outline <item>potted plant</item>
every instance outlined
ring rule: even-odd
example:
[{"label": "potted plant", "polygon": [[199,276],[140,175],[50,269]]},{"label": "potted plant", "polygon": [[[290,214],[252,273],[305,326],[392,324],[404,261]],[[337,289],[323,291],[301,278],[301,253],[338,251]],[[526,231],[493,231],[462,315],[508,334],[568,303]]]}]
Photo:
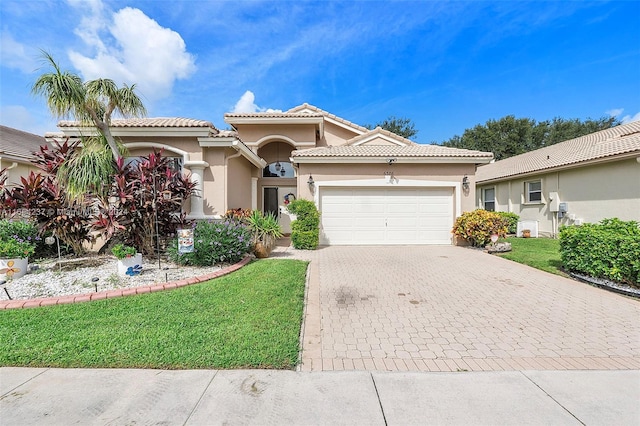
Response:
[{"label": "potted plant", "polygon": [[28,267],[28,257],[34,254],[35,248],[34,244],[21,240],[10,237],[5,239],[0,240],[0,279],[12,279],[19,278],[25,275]]},{"label": "potted plant", "polygon": [[264,258],[268,257],[276,243],[277,239],[283,236],[282,230],[275,215],[271,213],[263,214],[262,212],[255,210],[251,214],[247,219],[247,223],[252,235],[252,240],[256,257],[260,258]]},{"label": "potted plant", "polygon": [[117,266],[118,274],[122,276],[130,276],[139,275],[142,271],[142,254],[137,252],[136,248],[122,244],[117,244],[111,249],[112,253],[118,260]]}]

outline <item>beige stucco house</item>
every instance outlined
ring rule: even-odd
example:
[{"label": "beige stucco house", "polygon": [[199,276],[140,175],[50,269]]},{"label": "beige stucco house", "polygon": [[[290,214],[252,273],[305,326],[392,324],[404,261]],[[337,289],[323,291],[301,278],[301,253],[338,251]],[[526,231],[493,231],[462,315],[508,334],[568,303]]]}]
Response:
[{"label": "beige stucco house", "polygon": [[[228,209],[249,208],[277,214],[286,233],[290,230],[290,218],[286,210],[287,203],[297,198],[313,199],[321,213],[321,244],[452,244],[451,229],[455,218],[463,212],[475,209],[475,173],[477,165],[489,163],[493,157],[491,153],[417,144],[380,128],[370,130],[310,105],[304,104],[285,112],[270,113],[226,114],[224,119],[234,130],[219,131],[210,122],[179,118],[157,118],[113,120],[112,133],[128,147],[131,156],[145,155],[153,148],[163,148],[165,155],[171,156],[197,184],[198,197],[192,197],[188,210],[190,218],[220,218]],[[49,134],[49,138],[76,137],[91,131],[71,122],[60,122],[61,134]]]},{"label": "beige stucco house", "polygon": [[559,226],[589,222],[594,223],[606,218],[640,221],[640,122],[632,122],[563,142],[479,167],[476,175],[477,187],[477,207],[489,210],[516,212],[523,220],[536,223],[540,236],[556,236]]},{"label": "beige stucco house", "polygon": [[5,126],[0,126],[0,171],[4,169],[7,177],[5,185],[12,185],[20,182],[21,177],[27,176],[32,171],[36,172],[39,170],[31,163],[34,158],[33,153],[38,151],[41,145],[46,145],[46,141],[44,137]]}]

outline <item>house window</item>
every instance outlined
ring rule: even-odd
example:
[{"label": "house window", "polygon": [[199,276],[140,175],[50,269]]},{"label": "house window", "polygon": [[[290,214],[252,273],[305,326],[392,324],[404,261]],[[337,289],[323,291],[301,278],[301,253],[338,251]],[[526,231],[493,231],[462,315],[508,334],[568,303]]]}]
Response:
[{"label": "house window", "polygon": [[490,211],[495,211],[495,188],[485,188],[487,189],[483,189],[483,206],[485,210]]},{"label": "house window", "polygon": [[526,190],[526,203],[542,203],[542,194],[541,181],[537,181],[525,182]]},{"label": "house window", "polygon": [[292,163],[286,162],[275,162],[267,165],[263,170],[263,177],[293,178],[295,177],[295,175]]}]

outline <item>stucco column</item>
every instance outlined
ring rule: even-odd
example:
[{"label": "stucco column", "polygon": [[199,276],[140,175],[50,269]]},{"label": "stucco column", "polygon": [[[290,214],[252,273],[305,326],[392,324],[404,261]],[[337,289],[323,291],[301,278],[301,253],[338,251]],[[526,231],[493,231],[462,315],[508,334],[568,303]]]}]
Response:
[{"label": "stucco column", "polygon": [[251,180],[251,209],[253,210],[257,210],[258,202],[257,203],[258,197],[258,178],[256,177],[252,177]]},{"label": "stucco column", "polygon": [[190,180],[195,184],[194,193],[190,199],[191,203],[191,210],[188,216],[191,218],[204,218],[204,190],[203,181],[204,169],[210,165],[204,161],[189,161],[184,164],[191,172]]}]

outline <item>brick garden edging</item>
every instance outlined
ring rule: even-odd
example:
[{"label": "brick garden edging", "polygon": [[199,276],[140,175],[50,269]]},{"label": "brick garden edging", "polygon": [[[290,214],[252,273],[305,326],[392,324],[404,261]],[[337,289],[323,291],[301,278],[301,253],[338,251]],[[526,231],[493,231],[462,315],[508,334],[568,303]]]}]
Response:
[{"label": "brick garden edging", "polygon": [[229,274],[241,268],[250,262],[253,257],[247,256],[239,262],[233,265],[205,275],[166,283],[139,287],[110,290],[100,292],[47,298],[29,299],[0,301],[0,310],[9,309],[32,308],[46,306],[77,303],[106,299],[111,299],[139,294],[170,290],[206,281]]}]

